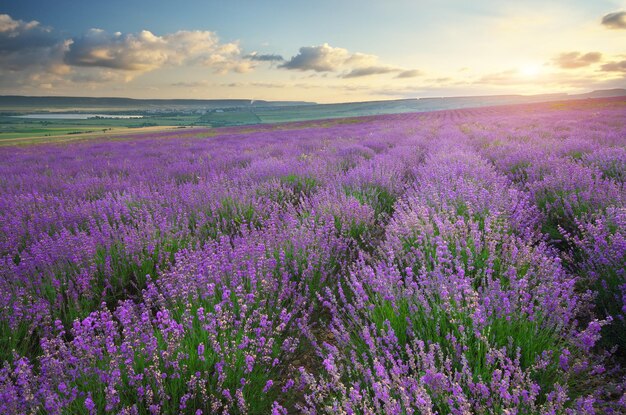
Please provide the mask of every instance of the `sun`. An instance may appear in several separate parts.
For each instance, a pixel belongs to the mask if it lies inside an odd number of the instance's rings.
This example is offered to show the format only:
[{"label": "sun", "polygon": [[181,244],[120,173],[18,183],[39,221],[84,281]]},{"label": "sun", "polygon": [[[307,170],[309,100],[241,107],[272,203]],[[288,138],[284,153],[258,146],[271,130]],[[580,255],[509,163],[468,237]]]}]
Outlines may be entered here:
[{"label": "sun", "polygon": [[523,65],[519,67],[518,71],[521,76],[529,78],[533,78],[538,76],[540,74],[541,70],[541,66],[538,64],[529,63]]}]

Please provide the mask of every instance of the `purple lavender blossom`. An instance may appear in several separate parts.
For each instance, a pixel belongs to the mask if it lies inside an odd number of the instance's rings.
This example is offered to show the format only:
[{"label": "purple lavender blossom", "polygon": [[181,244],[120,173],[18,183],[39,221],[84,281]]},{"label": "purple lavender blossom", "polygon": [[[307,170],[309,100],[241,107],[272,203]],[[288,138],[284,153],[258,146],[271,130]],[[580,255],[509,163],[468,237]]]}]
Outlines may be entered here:
[{"label": "purple lavender blossom", "polygon": [[368,117],[348,123],[330,121],[204,131],[164,133],[120,139],[0,149],[0,357],[0,413],[234,413],[379,414],[558,413],[571,414],[618,413],[625,398],[606,399],[626,389],[603,359],[616,346],[619,355],[626,315],[624,180],[626,127],[622,100],[607,100],[600,109],[582,101],[563,110],[542,104]]}]

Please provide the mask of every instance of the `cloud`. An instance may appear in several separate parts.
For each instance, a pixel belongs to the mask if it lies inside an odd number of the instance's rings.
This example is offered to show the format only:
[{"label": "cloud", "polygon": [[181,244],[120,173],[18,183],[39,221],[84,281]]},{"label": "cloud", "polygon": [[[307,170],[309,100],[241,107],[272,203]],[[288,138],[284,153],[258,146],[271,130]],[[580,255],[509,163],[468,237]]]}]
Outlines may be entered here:
[{"label": "cloud", "polygon": [[0,55],[5,59],[10,55],[14,53],[27,53],[34,50],[52,47],[62,41],[56,34],[52,33],[50,29],[43,27],[36,21],[27,22],[20,20],[15,20],[6,14],[0,14]]},{"label": "cloud", "polygon": [[253,61],[264,62],[279,62],[284,61],[284,59],[281,55],[275,54],[260,54],[256,52],[253,52],[245,56],[245,58]]},{"label": "cloud", "polygon": [[383,74],[402,71],[400,69],[395,67],[385,66],[368,66],[366,67],[353,69],[348,73],[342,76],[342,78],[354,78],[368,76],[372,75]]},{"label": "cloud", "polygon": [[378,57],[375,55],[357,52],[352,54],[346,59],[345,64],[349,66],[361,67],[372,66],[376,65],[378,61]]},{"label": "cloud", "polygon": [[17,20],[6,14],[0,14],[0,87],[14,88],[26,85],[32,88],[50,88],[68,76],[71,69],[63,63],[63,56],[67,49],[69,42],[49,28],[43,26],[38,22]]},{"label": "cloud", "polygon": [[251,87],[264,88],[290,88],[294,86],[284,83],[266,82],[235,82],[231,83],[227,83],[218,85],[222,87],[237,88],[247,88]]},{"label": "cloud", "polygon": [[25,22],[21,20],[14,20],[10,15],[6,14],[0,14],[0,33],[14,35],[22,31],[30,30],[39,26],[39,22],[34,20],[29,22]]},{"label": "cloud", "polygon": [[502,71],[483,75],[475,82],[481,84],[506,84],[510,83],[517,73],[517,70],[512,69]]},{"label": "cloud", "polygon": [[312,71],[320,73],[327,72],[337,72],[341,70],[345,70],[349,72],[341,77],[347,78],[365,76],[380,73],[386,73],[399,70],[399,68],[390,67],[377,64],[378,60],[377,56],[358,52],[352,53],[346,49],[338,47],[333,47],[326,43],[322,45],[301,47],[298,53],[290,59],[279,66],[280,68],[303,71]]},{"label": "cloud", "polygon": [[561,68],[566,69],[572,69],[584,67],[591,65],[600,61],[602,57],[602,54],[598,52],[589,52],[585,54],[575,51],[573,52],[562,53],[553,59],[554,63]]},{"label": "cloud", "polygon": [[327,42],[322,45],[301,47],[298,53],[277,67],[290,70],[307,71],[311,71],[315,74],[324,73],[321,76],[334,72],[341,78],[346,79],[393,73],[398,73],[397,78],[409,78],[417,76],[421,74],[418,70],[412,69],[407,69],[395,66],[381,64],[378,57],[374,55],[357,52],[351,52],[343,48],[330,46]]},{"label": "cloud", "polygon": [[193,88],[206,87],[210,84],[206,81],[202,80],[200,81],[192,81],[186,82],[184,81],[172,83],[169,85],[176,87],[189,88]]},{"label": "cloud", "polygon": [[601,24],[611,29],[626,29],[626,11],[616,12],[610,13],[606,15],[602,18]]},{"label": "cloud", "polygon": [[305,71],[311,70],[317,72],[331,72],[339,69],[346,64],[352,56],[345,48],[332,47],[326,43],[319,46],[307,46],[299,48],[299,53],[281,65],[279,67],[287,69]]},{"label": "cloud", "polygon": [[602,71],[609,72],[621,72],[626,73],[626,60],[621,60],[623,61],[618,61],[610,62],[601,66]]},{"label": "cloud", "polygon": [[15,91],[36,91],[40,89],[57,89],[78,84],[83,88],[90,89],[102,84],[127,81],[132,78],[126,72],[113,70],[112,66],[108,68],[97,68],[78,70],[76,66],[66,62],[66,57],[75,41],[71,39],[64,37],[58,32],[51,28],[43,26],[37,21],[27,22],[13,19],[8,14],[0,15],[0,89]]},{"label": "cloud", "polygon": [[453,80],[452,78],[448,77],[440,77],[436,78],[428,79],[427,82],[437,84],[448,84],[452,82]]},{"label": "cloud", "polygon": [[213,31],[182,31],[161,35],[157,35],[147,30],[136,33],[109,33],[100,29],[92,29],[80,36],[69,37],[36,21],[17,20],[6,14],[0,14],[0,88],[4,91],[23,93],[36,91],[40,88],[47,88],[75,90],[76,84],[80,84],[80,88],[93,89],[119,82],[127,82],[144,73],[164,67],[187,66],[209,67],[214,73],[247,72],[255,68],[256,62],[244,57],[238,42],[222,42]]},{"label": "cloud", "polygon": [[180,31],[162,36],[158,36],[147,30],[134,34],[108,33],[100,29],[92,29],[84,35],[73,40],[65,57],[65,62],[70,65],[81,67],[95,67],[136,72],[148,72],[167,65],[175,66],[188,64],[212,67],[216,72],[223,73],[231,71],[238,72],[246,72],[252,69],[252,64],[241,57],[241,51],[237,43],[220,43],[219,39],[214,32],[206,31]]},{"label": "cloud", "polygon": [[[0,33],[12,32],[13,31],[19,27],[21,21],[17,21],[11,18],[9,15],[5,14],[0,14]],[[39,23],[35,21],[34,21],[32,22]]]},{"label": "cloud", "polygon": [[395,78],[404,79],[417,77],[422,75],[422,72],[416,69],[412,69],[410,70],[404,70],[399,73]]},{"label": "cloud", "polygon": [[88,67],[97,67],[133,71],[147,71],[163,65],[168,60],[168,54],[165,48],[165,42],[148,31],[143,31],[137,35],[129,35],[123,36],[119,32],[111,35],[100,29],[92,29],[83,36],[74,40],[70,46],[65,58],[65,62],[70,65]]}]

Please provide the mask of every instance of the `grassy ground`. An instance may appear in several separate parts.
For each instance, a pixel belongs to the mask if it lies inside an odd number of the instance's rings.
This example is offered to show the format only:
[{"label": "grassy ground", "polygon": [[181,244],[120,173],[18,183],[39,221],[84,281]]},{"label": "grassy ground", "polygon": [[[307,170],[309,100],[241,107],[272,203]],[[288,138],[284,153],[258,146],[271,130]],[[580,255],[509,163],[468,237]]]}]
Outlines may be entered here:
[{"label": "grassy ground", "polygon": [[122,132],[133,133],[147,127],[173,128],[181,126],[192,126],[199,116],[174,115],[172,116],[160,116],[130,119],[114,119],[58,120],[23,119],[5,116],[0,116],[0,145],[15,140],[33,139],[55,137],[59,138],[76,135],[81,137],[87,134],[98,135],[118,134]]},{"label": "grassy ground", "polygon": [[[0,134],[0,146],[41,144],[54,142],[55,143],[75,141],[106,137],[111,138],[123,137],[128,135],[179,129],[179,126],[151,126],[147,127],[130,128],[124,127],[107,129],[106,131],[99,130],[93,131],[87,130],[78,134],[73,132],[71,134],[63,133],[59,129],[59,134],[47,135],[43,135],[35,133],[29,134],[25,132],[21,135],[16,137],[5,137]],[[184,127],[192,129],[195,127]]]}]

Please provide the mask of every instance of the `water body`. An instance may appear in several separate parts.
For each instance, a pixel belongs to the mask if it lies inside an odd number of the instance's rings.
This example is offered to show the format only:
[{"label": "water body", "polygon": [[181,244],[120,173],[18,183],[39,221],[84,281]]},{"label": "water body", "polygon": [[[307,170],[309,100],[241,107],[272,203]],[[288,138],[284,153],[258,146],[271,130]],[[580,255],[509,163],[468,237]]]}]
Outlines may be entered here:
[{"label": "water body", "polygon": [[34,119],[43,119],[66,120],[82,120],[91,119],[97,117],[101,118],[114,119],[116,118],[121,119],[125,119],[144,118],[140,115],[122,115],[100,114],[71,113],[45,113],[43,114],[31,114],[16,116],[12,116],[13,118]]}]

